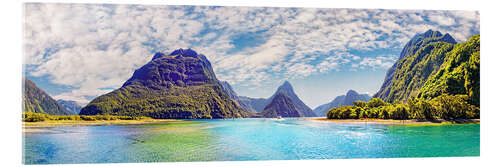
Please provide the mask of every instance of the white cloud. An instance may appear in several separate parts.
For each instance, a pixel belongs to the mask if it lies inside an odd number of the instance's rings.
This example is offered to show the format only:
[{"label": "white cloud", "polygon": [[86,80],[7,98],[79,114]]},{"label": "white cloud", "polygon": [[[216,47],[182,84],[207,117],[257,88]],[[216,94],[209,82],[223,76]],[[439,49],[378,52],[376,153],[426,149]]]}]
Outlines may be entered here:
[{"label": "white cloud", "polygon": [[394,64],[398,57],[397,55],[380,55],[382,56],[372,57],[366,57],[361,60],[358,64],[352,64],[353,69],[354,68],[358,68],[358,67],[362,69],[369,67],[369,68],[374,69],[378,68],[387,69],[391,67]]},{"label": "white cloud", "polygon": [[[303,77],[319,72],[321,73],[339,69],[342,64],[351,63],[353,67],[387,68],[393,60],[383,56],[373,58],[347,54],[348,50],[364,50],[400,48],[415,34],[431,29],[449,33],[460,41],[464,41],[471,34],[479,31],[479,13],[468,11],[449,11],[334,9],[288,8],[218,7],[209,7],[118,5],[77,4],[25,4],[24,45],[25,63],[34,67],[29,75],[48,77],[53,84],[70,85],[76,89],[56,96],[63,98],[72,98],[82,100],[86,96],[95,96],[103,93],[102,88],[117,88],[131,75],[133,71],[150,60],[153,51],[170,51],[177,48],[193,48],[208,57],[220,79],[243,85],[259,85],[267,82],[278,81],[288,78]],[[259,32],[263,34],[264,39],[255,46],[234,51],[233,37],[243,34]]]}]

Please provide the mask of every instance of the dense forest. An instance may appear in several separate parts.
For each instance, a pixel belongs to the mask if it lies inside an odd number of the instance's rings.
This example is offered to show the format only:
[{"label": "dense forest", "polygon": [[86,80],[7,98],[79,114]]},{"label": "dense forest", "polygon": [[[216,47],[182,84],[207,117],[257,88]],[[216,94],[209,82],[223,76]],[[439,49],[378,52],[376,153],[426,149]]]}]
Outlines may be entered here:
[{"label": "dense forest", "polygon": [[351,119],[368,118],[391,119],[428,119],[465,119],[480,118],[480,112],[479,94],[480,86],[479,68],[480,56],[480,34],[470,37],[466,42],[453,45],[449,43],[441,41],[429,42],[424,45],[420,45],[413,55],[402,57],[396,64],[392,75],[393,79],[388,86],[383,86],[380,92],[389,91],[386,93],[376,95],[383,98],[374,98],[367,102],[358,101],[349,106],[334,108],[328,111],[327,118],[332,119]]},{"label": "dense forest", "polygon": [[387,103],[378,98],[372,98],[369,102],[357,101],[351,106],[345,106],[331,109],[327,114],[327,119],[362,119],[369,118],[386,119],[405,120],[409,119],[426,120],[444,119],[448,120],[459,119],[475,119],[480,117],[479,108],[468,103],[469,97],[465,95],[450,95],[444,94],[432,99],[415,98],[411,96],[406,103]]},{"label": "dense forest", "polygon": [[136,120],[151,119],[150,117],[138,116],[126,116],[104,115],[52,115],[40,113],[27,112],[23,112],[22,115],[22,121],[25,122],[34,122],[51,121],[68,120],[81,121],[79,120],[86,121],[107,120]]}]

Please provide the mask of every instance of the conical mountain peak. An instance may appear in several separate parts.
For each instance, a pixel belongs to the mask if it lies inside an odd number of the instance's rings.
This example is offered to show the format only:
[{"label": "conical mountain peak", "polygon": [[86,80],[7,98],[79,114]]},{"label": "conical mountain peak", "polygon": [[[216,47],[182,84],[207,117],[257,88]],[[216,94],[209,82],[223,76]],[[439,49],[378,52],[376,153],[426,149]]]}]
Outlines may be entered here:
[{"label": "conical mountain peak", "polygon": [[267,118],[269,113],[275,113],[273,112],[279,113],[285,111],[297,111],[301,114],[291,114],[293,115],[286,114],[280,115],[284,117],[313,117],[317,115],[305,104],[300,99],[295,93],[291,84],[289,81],[285,81],[269,99],[268,98],[269,104],[265,108],[263,112],[264,116]]},{"label": "conical mountain peak", "polygon": [[293,88],[289,81],[285,81],[278,89],[278,91],[284,91],[288,93],[293,93]]}]

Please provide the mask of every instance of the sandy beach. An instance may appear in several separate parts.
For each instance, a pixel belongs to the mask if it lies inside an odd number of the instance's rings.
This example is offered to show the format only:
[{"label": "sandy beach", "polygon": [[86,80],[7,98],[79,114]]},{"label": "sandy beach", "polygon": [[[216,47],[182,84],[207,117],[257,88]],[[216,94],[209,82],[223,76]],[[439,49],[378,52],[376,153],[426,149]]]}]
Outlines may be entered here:
[{"label": "sandy beach", "polygon": [[381,119],[338,119],[316,118],[312,118],[309,120],[337,123],[342,123],[363,124],[371,124],[392,125],[403,125],[407,126],[432,125],[437,125],[458,124],[478,124],[480,123],[480,119],[473,119],[449,121],[445,120],[426,121],[414,120],[403,120]]}]

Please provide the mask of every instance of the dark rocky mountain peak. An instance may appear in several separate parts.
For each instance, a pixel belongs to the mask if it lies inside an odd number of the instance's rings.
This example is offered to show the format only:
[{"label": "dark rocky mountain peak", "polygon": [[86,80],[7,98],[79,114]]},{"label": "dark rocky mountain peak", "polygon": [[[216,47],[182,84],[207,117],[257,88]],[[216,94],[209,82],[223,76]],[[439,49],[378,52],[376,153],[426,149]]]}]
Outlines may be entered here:
[{"label": "dark rocky mountain peak", "polygon": [[139,84],[154,89],[160,89],[169,88],[173,86],[182,86],[180,87],[201,85],[207,83],[218,83],[217,79],[210,63],[203,54],[198,54],[194,51],[190,49],[180,49],[173,52],[169,55],[160,52],[156,53],[151,61],[134,72],[132,77],[124,83],[122,87],[135,84]]},{"label": "dark rocky mountain peak", "polygon": [[194,57],[194,58],[198,57],[198,53],[190,48],[186,49],[179,48],[181,49],[178,49],[170,53],[170,56],[181,55],[184,57]]},{"label": "dark rocky mountain peak", "polygon": [[430,37],[438,37],[442,36],[442,33],[438,31],[434,31],[431,29],[428,30],[420,36],[427,38]]},{"label": "dark rocky mountain peak", "polygon": [[[223,86],[216,77],[211,65],[204,55],[196,53],[193,49],[178,49],[167,55],[160,52],[155,54],[152,60],[135,71],[131,77],[124,83],[122,87],[102,96],[97,97],[81,110],[80,115],[94,115],[99,114],[122,115],[145,116],[156,118],[217,118],[248,117],[248,112],[241,108],[233,98],[237,96],[231,88]],[[235,94],[228,94],[223,88],[228,88],[227,91]]]},{"label": "dark rocky mountain peak", "polygon": [[165,56],[167,55],[161,52],[156,52],[158,53],[155,53],[152,59],[153,60],[160,58],[164,56]]},{"label": "dark rocky mountain peak", "polygon": [[[286,81],[277,89],[277,90],[267,101],[269,102],[268,103],[265,107],[263,113],[265,115],[270,112],[273,113],[288,112],[297,111],[301,113],[298,116],[303,117],[301,116],[310,117],[315,117],[316,115],[296,94],[294,91],[292,86],[290,82]],[[282,105],[285,103],[280,103],[285,101],[287,105]],[[277,110],[285,110],[287,111],[274,111]],[[286,99],[282,97],[283,96],[287,97],[286,98]],[[274,99],[279,98],[278,101]],[[281,95],[278,98],[277,95]],[[280,115],[284,117],[286,116],[284,115]],[[292,116],[294,117],[298,115],[296,115]]]},{"label": "dark rocky mountain peak", "polygon": [[450,34],[447,33],[443,36],[442,41],[454,44],[458,43],[456,41]]},{"label": "dark rocky mountain peak", "polygon": [[276,118],[277,116],[286,117],[302,117],[306,116],[303,111],[300,111],[300,109],[296,107],[296,104],[294,104],[293,100],[288,97],[287,95],[282,92],[278,92],[274,97],[270,103],[270,104],[265,107],[263,112],[262,113],[263,117],[270,118]]},{"label": "dark rocky mountain peak", "polygon": [[436,42],[440,41],[449,43],[453,44],[457,43],[455,39],[449,34],[447,32],[444,36],[441,32],[437,31],[433,31],[431,28],[424,33],[422,34],[416,34],[404,47],[401,53],[400,54],[400,59],[413,54],[422,46],[432,42]]},{"label": "dark rocky mountain peak", "polygon": [[289,81],[285,81],[279,88],[278,86],[277,92],[282,92],[286,94],[295,94],[295,93],[292,86]]}]

